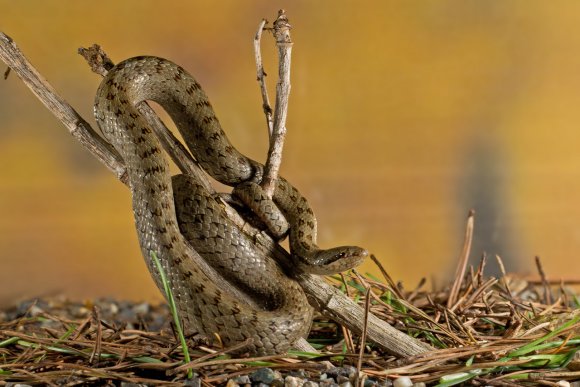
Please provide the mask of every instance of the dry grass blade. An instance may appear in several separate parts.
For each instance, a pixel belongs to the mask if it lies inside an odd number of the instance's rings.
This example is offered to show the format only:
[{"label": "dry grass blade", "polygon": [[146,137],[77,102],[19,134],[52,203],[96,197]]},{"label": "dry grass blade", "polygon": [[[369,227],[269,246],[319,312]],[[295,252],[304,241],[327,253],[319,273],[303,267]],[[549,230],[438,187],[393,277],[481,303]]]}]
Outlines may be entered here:
[{"label": "dry grass blade", "polygon": [[475,213],[474,210],[470,210],[468,216],[463,248],[460,257],[458,264],[454,282],[449,295],[447,302],[447,306],[449,309],[453,309],[458,297],[459,289],[463,279],[467,265],[473,237],[474,221],[474,217]]},{"label": "dry grass blade", "polygon": [[[311,343],[321,351],[320,355],[298,352],[285,356],[272,356],[256,358],[235,357],[226,353],[231,349],[211,348],[194,337],[187,337],[187,344],[192,350],[190,363],[183,364],[183,355],[174,349],[179,346],[171,329],[171,317],[166,307],[101,300],[86,305],[57,299],[31,302],[0,312],[0,355],[4,361],[0,368],[0,381],[52,385],[90,383],[96,384],[113,381],[151,385],[178,385],[186,380],[187,370],[194,370],[201,383],[207,386],[246,376],[255,377],[257,371],[266,367],[283,379],[300,370],[303,378],[319,382],[329,360],[344,370],[352,369],[352,375],[362,375],[360,381],[369,385],[402,376],[410,376],[414,382],[440,383],[445,386],[470,381],[491,385],[508,384],[512,385],[580,379],[580,362],[572,356],[580,349],[580,313],[564,300],[574,299],[572,292],[560,284],[552,290],[558,299],[550,304],[541,304],[546,285],[521,284],[507,292],[504,285],[515,280],[509,277],[475,279],[480,275],[475,271],[472,276],[465,276],[458,289],[463,299],[461,306],[452,311],[444,307],[449,296],[449,292],[414,289],[410,292],[399,291],[403,298],[399,299],[389,286],[371,277],[352,272],[335,284],[346,288],[351,297],[366,307],[367,311],[385,319],[407,334],[421,339],[440,349],[406,359],[399,359],[389,356],[360,337],[360,352],[344,352],[342,328],[321,320],[316,321],[310,336]],[[556,292],[569,293],[569,297],[564,297]]]}]

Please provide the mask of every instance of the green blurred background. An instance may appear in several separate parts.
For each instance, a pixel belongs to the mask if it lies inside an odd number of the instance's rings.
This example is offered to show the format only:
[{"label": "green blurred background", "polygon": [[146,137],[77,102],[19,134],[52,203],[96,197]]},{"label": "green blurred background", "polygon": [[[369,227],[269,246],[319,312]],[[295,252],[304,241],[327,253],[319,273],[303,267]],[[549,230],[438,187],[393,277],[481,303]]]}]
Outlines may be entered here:
[{"label": "green blurred background", "polygon": [[[475,237],[472,256],[475,260],[484,252],[501,255],[509,271],[534,274],[533,257],[539,255],[550,278],[578,278],[577,254],[580,248],[580,72],[580,2],[508,1],[195,1],[0,1],[0,29],[12,37],[43,75],[92,124],[92,102],[99,81],[75,50],[99,42],[115,61],[144,53],[168,58],[188,69],[204,86],[230,139],[243,153],[264,161],[267,144],[251,41],[261,18],[274,19],[279,8],[285,8],[293,26],[292,90],[282,173],[307,196],[319,217],[319,245],[358,244],[374,252],[392,276],[412,288],[422,276],[442,284],[452,276],[462,242],[466,216],[469,208],[476,208]],[[128,190],[86,152],[33,96],[13,73],[0,87],[0,303],[18,297],[62,293],[76,298],[112,295],[123,298],[142,299],[159,298],[140,256],[133,224]],[[269,36],[262,44],[268,73],[276,75],[276,55]],[[362,270],[377,271],[369,263]]]}]

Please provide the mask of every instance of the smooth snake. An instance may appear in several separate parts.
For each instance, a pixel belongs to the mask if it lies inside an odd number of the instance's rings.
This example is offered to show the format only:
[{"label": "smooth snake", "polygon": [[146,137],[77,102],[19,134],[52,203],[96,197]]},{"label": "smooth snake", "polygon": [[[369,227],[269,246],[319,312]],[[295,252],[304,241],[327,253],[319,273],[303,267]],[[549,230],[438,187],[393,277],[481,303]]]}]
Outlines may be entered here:
[{"label": "smooth snake", "polygon": [[204,170],[219,182],[234,187],[234,194],[261,216],[271,233],[278,238],[285,235],[284,218],[288,221],[290,250],[294,265],[298,271],[322,274],[334,273],[354,267],[367,256],[366,250],[352,245],[323,250],[316,247],[316,219],[305,198],[283,178],[278,179],[272,200],[265,198],[258,185],[262,179],[263,165],[244,156],[233,147],[225,135],[205,94],[198,83],[182,68],[167,60],[154,57],[135,57],[122,62],[109,71],[99,87],[95,101],[95,116],[102,133],[121,155],[127,167],[135,222],[142,253],[157,286],[163,289],[159,275],[151,259],[152,251],[157,254],[168,277],[180,315],[189,331],[198,331],[210,337],[217,334],[225,345],[233,345],[251,339],[247,351],[256,354],[284,353],[296,340],[308,334],[313,312],[300,285],[272,259],[254,245],[254,241],[228,219],[221,204],[191,175],[170,176],[168,163],[159,140],[137,108],[138,103],[148,100],[156,101],[169,113],[194,157]]}]

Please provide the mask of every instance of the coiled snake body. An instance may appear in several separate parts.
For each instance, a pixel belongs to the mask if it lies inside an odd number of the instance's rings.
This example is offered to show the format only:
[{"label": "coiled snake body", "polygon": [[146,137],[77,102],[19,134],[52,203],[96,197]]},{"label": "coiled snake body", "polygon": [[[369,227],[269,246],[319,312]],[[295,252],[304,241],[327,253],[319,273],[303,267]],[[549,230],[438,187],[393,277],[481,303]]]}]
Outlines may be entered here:
[{"label": "coiled snake body", "polygon": [[[133,210],[140,245],[149,269],[158,287],[163,288],[151,257],[152,251],[157,254],[168,277],[180,314],[188,330],[196,330],[211,336],[217,333],[225,345],[232,345],[251,338],[250,352],[257,354],[283,353],[293,342],[307,334],[311,323],[312,311],[300,286],[284,272],[272,258],[264,255],[225,215],[222,206],[192,176],[180,175],[170,178],[168,160],[163,156],[160,142],[135,106],[142,101],[152,100],[158,103],[169,113],[197,161],[216,180],[236,188],[246,203],[257,201],[260,194],[256,186],[261,180],[263,166],[239,153],[230,143],[222,129],[206,96],[198,83],[180,67],[164,59],[152,57],[136,57],[120,63],[109,72],[100,85],[95,100],[95,118],[104,135],[121,155],[126,164],[132,196]],[[316,245],[316,220],[307,202],[292,185],[280,177],[272,200],[290,224],[290,243],[292,256],[301,270],[317,273],[337,272],[355,266],[368,254],[364,249],[347,246],[321,251]]]}]

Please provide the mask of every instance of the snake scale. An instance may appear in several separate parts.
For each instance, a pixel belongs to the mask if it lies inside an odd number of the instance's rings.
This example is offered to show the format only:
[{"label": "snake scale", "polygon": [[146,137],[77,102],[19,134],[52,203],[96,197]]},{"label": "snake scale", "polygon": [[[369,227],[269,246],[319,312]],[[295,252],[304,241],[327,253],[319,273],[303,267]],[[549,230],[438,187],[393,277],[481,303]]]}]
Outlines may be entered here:
[{"label": "snake scale", "polygon": [[[232,146],[221,127],[205,94],[195,79],[179,66],[165,59],[153,57],[135,57],[122,62],[109,71],[99,87],[95,100],[95,118],[104,136],[120,154],[126,164],[131,192],[134,217],[141,250],[154,281],[163,290],[160,277],[151,258],[152,251],[157,254],[165,271],[187,331],[197,331],[211,337],[217,334],[224,345],[234,345],[250,339],[246,350],[254,354],[284,353],[296,340],[308,334],[313,312],[300,285],[273,260],[254,245],[254,241],[234,225],[226,216],[222,205],[193,176],[181,175],[171,177],[168,163],[159,140],[137,108],[138,103],[148,100],[156,101],[169,113],[194,157],[206,172],[220,182],[235,187],[234,190],[249,207],[274,214],[257,214],[267,218],[265,224],[275,224],[279,213],[288,220],[291,256],[299,270],[314,273],[333,273],[355,266],[367,256],[366,249],[350,246],[321,250],[316,245],[316,219],[305,198],[286,180],[279,178],[272,200],[265,198],[258,186],[262,177],[263,165],[244,156]],[[280,236],[286,232],[283,227],[271,233]]]}]

